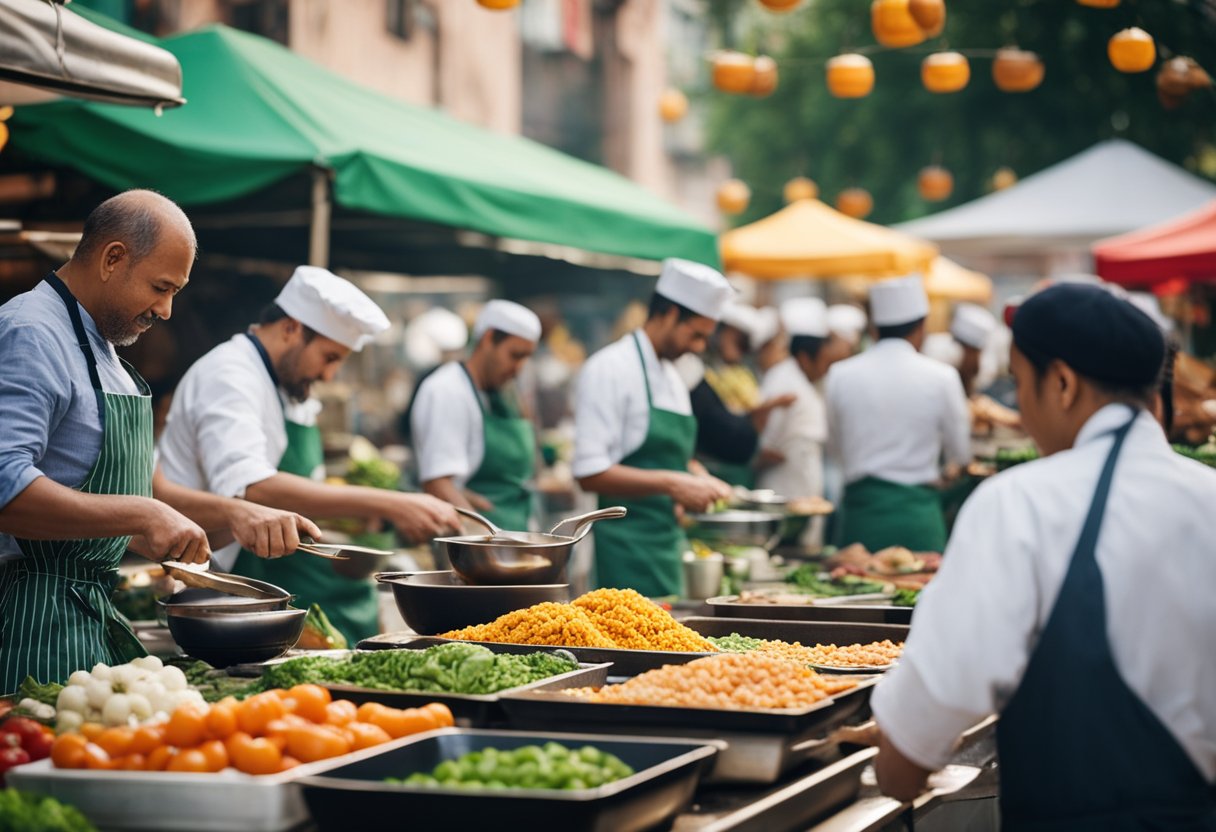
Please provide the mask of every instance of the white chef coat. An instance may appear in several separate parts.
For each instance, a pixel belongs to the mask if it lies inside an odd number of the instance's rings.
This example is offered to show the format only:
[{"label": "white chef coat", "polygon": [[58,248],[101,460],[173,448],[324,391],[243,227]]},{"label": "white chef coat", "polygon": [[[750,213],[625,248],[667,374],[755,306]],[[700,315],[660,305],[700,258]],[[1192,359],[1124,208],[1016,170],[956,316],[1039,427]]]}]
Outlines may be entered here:
[{"label": "white chef coat", "polygon": [[[227,497],[244,497],[247,487],[275,475],[287,445],[285,418],[301,424],[314,424],[321,404],[315,400],[300,403],[290,402],[273,383],[253,343],[242,333],[211,350],[188,369],[175,391],[166,425],[158,444],[159,463],[166,477],[177,484]],[[233,565],[240,546],[234,543],[213,553],[215,565],[227,571]]]},{"label": "white chef coat", "polygon": [[[634,338],[635,333],[630,333],[592,355],[581,370],[577,382],[575,405],[575,445],[572,473],[577,478],[593,476],[615,465],[641,447],[649,430],[649,410],[645,379]],[[673,362],[659,359],[645,331],[639,329],[636,333],[646,365],[654,408],[691,416],[691,402],[688,390]]]},{"label": "white chef coat", "polygon": [[970,461],[970,417],[966,397],[957,371],[920,353],[905,339],[890,338],[879,341],[862,354],[834,364],[828,374],[826,388],[828,421],[832,426],[830,447],[842,464],[846,485],[869,476],[903,485],[923,485],[938,479],[943,452],[947,461],[961,465]]},{"label": "white chef coat", "polygon": [[766,401],[785,394],[794,394],[796,398],[790,407],[773,409],[760,438],[760,447],[781,452],[786,457],[784,462],[763,469],[758,473],[757,486],[794,498],[823,495],[823,447],[828,437],[827,411],[820,389],[808,379],[792,355],[771,368],[761,384],[761,398]]},{"label": "white chef coat", "polygon": [[[1130,418],[1127,406],[1110,405],[1097,412],[1080,431],[1073,449],[1004,472],[980,486],[960,511],[939,573],[925,591],[915,612],[911,634],[899,664],[877,685],[872,706],[883,732],[904,756],[928,769],[944,765],[959,734],[981,718],[1004,707],[1015,692],[1061,588],[1112,439],[1111,433]],[[1210,782],[1216,777],[1216,605],[1211,597],[1216,578],[1209,523],[1216,512],[1216,472],[1173,452],[1156,420],[1142,412],[1126,438],[1116,468],[1095,557],[1105,584],[1107,631],[1115,664],[1122,678],[1177,739]]]},{"label": "white chef coat", "polygon": [[479,468],[484,458],[484,427],[481,394],[475,394],[470,378],[459,362],[452,361],[441,367],[425,379],[418,389],[413,406],[411,421],[412,442],[419,470],[419,480],[423,483],[450,476],[458,488],[462,488]]}]

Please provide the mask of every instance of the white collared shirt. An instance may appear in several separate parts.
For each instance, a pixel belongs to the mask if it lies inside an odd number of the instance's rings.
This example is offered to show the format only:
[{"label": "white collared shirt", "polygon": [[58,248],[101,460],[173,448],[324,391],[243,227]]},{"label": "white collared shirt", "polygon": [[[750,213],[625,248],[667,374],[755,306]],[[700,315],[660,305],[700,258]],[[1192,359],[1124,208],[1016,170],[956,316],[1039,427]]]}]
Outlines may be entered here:
[{"label": "white collared shirt", "polygon": [[417,392],[411,417],[411,437],[419,472],[419,481],[423,483],[451,476],[457,488],[462,488],[480,467],[484,458],[484,426],[482,406],[474,392],[471,381],[460,363],[453,361],[441,367],[424,380]]},{"label": "white collared shirt", "polygon": [[[287,445],[285,417],[302,424],[314,424],[321,405],[315,399],[300,403],[288,402],[271,380],[257,350],[245,334],[239,334],[211,350],[190,367],[176,388],[164,431],[158,443],[159,463],[167,479],[184,486],[228,497],[244,497],[247,487],[275,475]],[[213,553],[217,565],[231,569],[238,547],[234,544]]]},{"label": "white collared shirt", "polygon": [[765,376],[760,389],[762,401],[789,393],[797,397],[790,407],[773,409],[760,438],[760,448],[778,451],[785,456],[785,461],[761,470],[757,478],[757,487],[769,489],[793,498],[823,495],[823,446],[828,437],[827,410],[820,391],[806,376],[794,357],[790,356],[771,368]]},{"label": "white collared shirt", "polygon": [[[958,734],[988,714],[1000,711],[1014,694],[1058,596],[1113,437],[1111,433],[1130,418],[1127,406],[1111,404],[1090,417],[1071,450],[1014,468],[985,482],[962,507],[938,575],[923,593],[914,616],[911,634],[899,664],[886,674],[873,695],[873,708],[883,732],[904,756],[930,770],[945,764]],[[1096,554],[1105,589],[1108,636],[1117,670],[1128,685],[1174,735],[1210,782],[1216,777],[1216,607],[1212,593],[1216,577],[1210,520],[1216,515],[1216,472],[1173,452],[1156,420],[1142,412],[1126,439],[1116,467]]]},{"label": "white collared shirt", "polygon": [[619,463],[643,445],[649,428],[649,411],[645,379],[634,338],[636,333],[646,365],[654,407],[684,415],[691,415],[691,404],[688,390],[672,361],[660,360],[644,331],[638,330],[599,350],[587,360],[578,377],[575,404],[575,448],[572,471],[576,478],[593,476]]},{"label": "white collared shirt", "polygon": [[961,381],[955,370],[921,354],[905,339],[889,338],[880,341],[861,354],[834,364],[828,374],[826,388],[828,422],[832,425],[831,446],[842,465],[845,483],[851,483],[869,476],[904,485],[922,485],[938,480],[943,454],[947,463],[966,464],[971,458],[969,409]]}]

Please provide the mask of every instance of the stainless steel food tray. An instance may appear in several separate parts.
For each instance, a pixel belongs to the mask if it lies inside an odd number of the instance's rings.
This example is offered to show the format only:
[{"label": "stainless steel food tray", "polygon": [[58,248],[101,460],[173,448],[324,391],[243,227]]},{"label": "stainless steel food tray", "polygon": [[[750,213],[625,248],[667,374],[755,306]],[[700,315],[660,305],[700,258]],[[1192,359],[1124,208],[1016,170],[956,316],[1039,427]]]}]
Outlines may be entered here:
[{"label": "stainless steel food tray", "polygon": [[824,644],[863,644],[885,640],[901,642],[906,640],[910,629],[909,625],[844,622],[792,621],[761,618],[754,619],[740,618],[704,617],[694,616],[682,620],[686,626],[707,637],[721,637],[736,633],[748,637],[801,643],[805,645]]},{"label": "stainless steel food tray", "polygon": [[713,597],[706,602],[715,616],[733,618],[768,619],[800,621],[818,621],[909,625],[915,608],[878,603],[860,602],[837,602],[829,604],[800,604],[792,605],[739,603],[737,595]]},{"label": "stainless steel food tray", "polygon": [[[419,736],[416,741],[382,754],[370,748],[360,760],[332,768],[300,780],[309,809],[321,832],[382,827],[387,819],[408,820],[452,832],[540,828],[594,832],[640,832],[666,823],[690,802],[703,770],[717,753],[716,744],[695,741],[537,732],[530,733],[449,729]],[[489,747],[508,749],[553,741],[574,747],[589,744],[617,756],[636,770],[633,776],[596,788],[570,791],[424,788],[384,783],[386,777],[403,778],[415,772],[432,770],[439,762]]]}]

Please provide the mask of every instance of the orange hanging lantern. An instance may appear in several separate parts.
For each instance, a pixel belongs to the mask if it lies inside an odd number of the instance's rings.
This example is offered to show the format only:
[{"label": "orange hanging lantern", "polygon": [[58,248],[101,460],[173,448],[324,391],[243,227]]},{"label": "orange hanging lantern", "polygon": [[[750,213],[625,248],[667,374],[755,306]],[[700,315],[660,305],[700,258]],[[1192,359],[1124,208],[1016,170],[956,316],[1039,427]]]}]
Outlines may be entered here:
[{"label": "orange hanging lantern", "polygon": [[495,11],[502,11],[509,10],[515,7],[519,4],[520,0],[477,0],[477,3],[484,8]]},{"label": "orange hanging lantern", "polygon": [[1045,69],[1043,63],[1035,53],[1018,49],[1014,47],[1006,47],[997,51],[992,70],[993,78],[998,89],[1007,92],[1026,92],[1037,88],[1043,80]]},{"label": "orange hanging lantern", "polygon": [[917,45],[924,41],[925,34],[910,13],[909,0],[873,0],[871,7],[871,20],[873,33],[879,44],[891,48],[898,48]]},{"label": "orange hanging lantern", "polygon": [[1108,42],[1108,57],[1115,68],[1124,73],[1138,73],[1148,70],[1153,66],[1156,56],[1155,44],[1152,36],[1140,28],[1134,27],[1117,32]]},{"label": "orange hanging lantern", "polygon": [[784,199],[787,204],[802,200],[818,198],[818,185],[812,180],[806,177],[799,176],[788,181],[784,187],[783,193]]},{"label": "orange hanging lantern", "polygon": [[1017,183],[1017,175],[1010,167],[1002,167],[993,173],[991,184],[992,190],[1003,190]]},{"label": "orange hanging lantern", "polygon": [[836,200],[836,208],[845,215],[856,219],[863,219],[871,213],[873,206],[873,201],[869,192],[864,189],[856,187],[852,187],[844,190],[839,193]]},{"label": "orange hanging lantern", "polygon": [[1116,7],[1120,4],[1120,0],[1076,0],[1080,5],[1094,8],[1107,9]]},{"label": "orange hanging lantern", "polygon": [[921,195],[925,200],[935,202],[948,199],[953,190],[954,183],[952,174],[948,170],[936,165],[922,169],[918,177],[918,189]]},{"label": "orange hanging lantern", "polygon": [[777,62],[772,58],[767,56],[759,56],[753,61],[754,77],[750,92],[754,97],[768,97],[777,87],[779,78]]},{"label": "orange hanging lantern", "polygon": [[826,79],[829,92],[837,98],[859,98],[867,96],[873,89],[875,78],[874,68],[871,61],[863,55],[855,53],[845,53],[829,59],[826,66]]},{"label": "orange hanging lantern", "polygon": [[9,139],[10,133],[8,126],[4,122],[0,121],[0,151],[6,146]]},{"label": "orange hanging lantern", "polygon": [[750,93],[755,81],[756,72],[754,59],[750,56],[734,51],[722,51],[715,54],[712,65],[712,78],[714,86],[720,91],[738,94]]},{"label": "orange hanging lantern", "polygon": [[736,179],[728,179],[719,186],[716,196],[717,206],[722,213],[730,215],[737,215],[746,210],[750,201],[751,193],[750,189],[743,181]]},{"label": "orange hanging lantern", "polygon": [[946,17],[946,8],[944,0],[909,0],[909,11],[912,17],[927,37],[935,37],[941,34],[944,28]]},{"label": "orange hanging lantern", "polygon": [[667,123],[674,123],[680,121],[687,113],[689,105],[687,97],[682,91],[672,88],[664,91],[660,97],[659,106],[660,117]]},{"label": "orange hanging lantern", "polygon": [[782,13],[791,11],[801,4],[802,0],[759,0],[760,4],[770,11],[778,13]]},{"label": "orange hanging lantern", "polygon": [[928,55],[921,63],[921,76],[924,87],[932,93],[952,93],[964,89],[970,80],[970,71],[968,59],[958,52],[941,52]]}]

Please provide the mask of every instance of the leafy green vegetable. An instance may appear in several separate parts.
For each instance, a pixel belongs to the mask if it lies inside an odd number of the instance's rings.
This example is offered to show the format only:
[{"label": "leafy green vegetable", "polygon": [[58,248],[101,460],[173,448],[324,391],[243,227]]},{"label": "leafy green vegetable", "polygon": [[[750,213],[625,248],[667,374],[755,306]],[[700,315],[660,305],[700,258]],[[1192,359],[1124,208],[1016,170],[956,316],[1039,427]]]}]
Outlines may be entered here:
[{"label": "leafy green vegetable", "polygon": [[52,706],[56,706],[59,694],[64,686],[54,682],[41,684],[31,676],[27,676],[12,699],[18,702],[27,698]]},{"label": "leafy green vegetable", "polygon": [[785,580],[810,594],[825,597],[833,597],[883,592],[885,584],[852,575],[847,575],[833,579],[820,579],[820,566],[813,564],[804,564],[795,569],[786,576]]},{"label": "leafy green vegetable", "polygon": [[575,750],[551,741],[543,746],[530,745],[511,750],[489,748],[468,753],[455,760],[446,760],[438,764],[429,774],[418,772],[403,779],[387,778],[385,782],[401,785],[429,788],[456,788],[502,790],[509,789],[545,789],[572,790],[594,788],[631,776],[635,771],[618,757],[589,745]]},{"label": "leafy green vegetable", "polygon": [[61,803],[54,798],[22,792],[12,789],[0,790],[0,832],[96,832],[95,828],[79,810]]},{"label": "leafy green vegetable", "polygon": [[349,466],[345,478],[348,484],[391,490],[398,487],[401,475],[399,467],[393,463],[379,458],[372,458],[363,460],[352,461]]},{"label": "leafy green vegetable", "polygon": [[1019,448],[1000,448],[996,451],[995,460],[997,470],[1001,471],[1022,463],[1033,461],[1039,458],[1038,450],[1033,446]]},{"label": "leafy green vegetable", "polygon": [[1216,449],[1210,444],[1196,447],[1180,444],[1173,444],[1174,451],[1181,455],[1200,462],[1212,467],[1216,467]]},{"label": "leafy green vegetable", "polygon": [[214,669],[205,662],[185,657],[167,659],[165,664],[176,666],[183,671],[190,686],[198,689],[206,702],[213,703],[230,696],[242,700],[266,689],[262,680],[229,676],[224,671]]},{"label": "leafy green vegetable", "polygon": [[903,606],[912,607],[916,606],[921,590],[905,589],[897,589],[890,603],[895,606]]},{"label": "leafy green vegetable", "polygon": [[334,627],[318,603],[314,603],[310,607],[306,617],[304,633],[297,645],[301,649],[345,649],[349,646],[342,633]]},{"label": "leafy green vegetable", "polygon": [[484,695],[527,684],[577,669],[579,663],[569,654],[540,652],[523,655],[498,654],[480,645],[451,643],[420,650],[379,650],[353,653],[349,658],[336,659],[322,656],[304,656],[267,668],[262,681],[265,686],[285,688],[304,683],[325,684],[347,684],[382,690],[402,690]]}]

